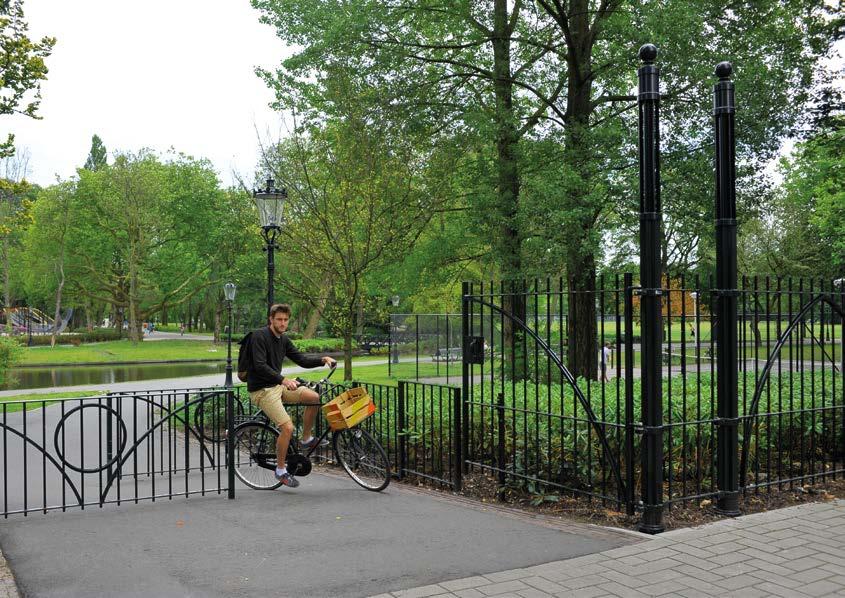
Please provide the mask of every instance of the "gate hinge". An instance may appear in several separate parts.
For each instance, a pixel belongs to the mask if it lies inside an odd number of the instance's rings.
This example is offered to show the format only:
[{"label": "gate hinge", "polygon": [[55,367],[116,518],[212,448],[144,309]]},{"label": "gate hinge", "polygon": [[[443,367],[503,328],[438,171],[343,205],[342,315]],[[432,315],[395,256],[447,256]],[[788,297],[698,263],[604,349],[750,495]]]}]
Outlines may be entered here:
[{"label": "gate hinge", "polygon": [[646,288],[638,287],[633,289],[633,294],[643,296],[663,296],[663,289],[659,288]]},{"label": "gate hinge", "polygon": [[718,418],[713,420],[714,426],[725,427],[737,427],[739,424],[740,418]]},{"label": "gate hinge", "polygon": [[712,289],[711,293],[715,294],[718,298],[725,297],[740,297],[740,291],[736,289]]}]

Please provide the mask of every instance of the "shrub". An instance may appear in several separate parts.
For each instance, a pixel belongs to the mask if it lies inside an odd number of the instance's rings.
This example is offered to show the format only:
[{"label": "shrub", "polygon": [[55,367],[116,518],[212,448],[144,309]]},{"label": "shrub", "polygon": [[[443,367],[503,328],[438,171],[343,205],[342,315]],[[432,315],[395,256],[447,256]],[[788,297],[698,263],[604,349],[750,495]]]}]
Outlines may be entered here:
[{"label": "shrub", "polygon": [[[56,344],[67,345],[78,345],[86,343],[103,342],[108,341],[119,340],[121,337],[119,333],[112,329],[94,329],[96,330],[77,333],[62,334],[56,337]],[[46,346],[50,345],[51,339],[51,335],[33,335],[31,346]],[[28,340],[22,340],[22,344],[28,343]],[[24,334],[17,338],[24,339]]]},{"label": "shrub", "polygon": [[5,384],[8,376],[8,370],[14,367],[21,359],[23,352],[23,347],[16,338],[7,336],[0,336],[0,384]]}]

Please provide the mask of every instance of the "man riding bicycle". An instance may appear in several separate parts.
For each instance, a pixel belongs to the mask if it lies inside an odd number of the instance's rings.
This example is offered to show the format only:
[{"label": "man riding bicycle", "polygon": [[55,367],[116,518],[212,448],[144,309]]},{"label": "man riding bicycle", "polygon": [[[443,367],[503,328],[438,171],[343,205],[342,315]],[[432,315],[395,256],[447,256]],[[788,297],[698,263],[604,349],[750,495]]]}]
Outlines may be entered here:
[{"label": "man riding bicycle", "polygon": [[336,368],[337,362],[329,356],[309,357],[298,351],[290,339],[285,334],[291,317],[291,307],[286,304],[273,304],[269,311],[268,326],[252,333],[248,348],[251,353],[251,364],[247,369],[247,388],[252,403],[263,411],[280,430],[276,446],[277,456],[277,467],[274,475],[282,484],[292,488],[299,486],[299,481],[286,470],[286,457],[293,430],[292,422],[283,404],[300,404],[309,405],[304,409],[302,434],[300,446],[305,449],[310,449],[319,441],[311,435],[318,411],[319,397],[315,391],[300,385],[295,379],[281,375],[282,362],[286,356],[300,367],[311,368],[327,365]]}]

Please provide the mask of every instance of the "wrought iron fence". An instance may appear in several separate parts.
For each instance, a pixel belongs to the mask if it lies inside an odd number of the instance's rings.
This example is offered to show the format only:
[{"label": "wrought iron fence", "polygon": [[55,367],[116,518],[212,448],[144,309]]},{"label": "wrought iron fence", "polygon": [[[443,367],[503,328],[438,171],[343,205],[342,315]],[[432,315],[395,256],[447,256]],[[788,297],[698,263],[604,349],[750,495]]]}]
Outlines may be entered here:
[{"label": "wrought iron fence", "polygon": [[2,495],[3,515],[90,507],[220,492],[228,489],[225,461],[225,434],[221,433],[225,420],[201,408],[205,402],[223,403],[227,390],[218,388],[118,393],[90,397],[43,400],[5,401],[0,406],[0,428],[2,432]]},{"label": "wrought iron fence", "polygon": [[[739,426],[740,489],[749,491],[839,477],[845,474],[845,380],[843,376],[843,317],[845,296],[828,283],[748,278],[740,282],[736,343],[739,407],[738,420],[728,421],[718,413],[716,329],[720,323],[710,310],[718,299],[712,280],[693,278],[664,279],[660,295],[663,326],[660,354],[661,416],[659,425],[649,430],[642,415],[642,346],[637,309],[639,289],[632,275],[599,278],[595,290],[579,291],[560,279],[465,286],[467,352],[464,363],[464,456],[470,469],[495,473],[500,483],[539,493],[565,491],[625,508],[631,513],[641,506],[633,491],[644,484],[643,443],[646,435],[658,435],[662,448],[660,509],[679,502],[724,495],[717,481],[717,439],[719,426]],[[577,294],[593,296],[596,309],[595,344],[589,352],[596,365],[594,377],[574,375],[577,359],[569,354],[572,329],[565,315]],[[606,342],[613,360],[603,358]],[[512,312],[514,304],[522,307],[519,317]]]}]

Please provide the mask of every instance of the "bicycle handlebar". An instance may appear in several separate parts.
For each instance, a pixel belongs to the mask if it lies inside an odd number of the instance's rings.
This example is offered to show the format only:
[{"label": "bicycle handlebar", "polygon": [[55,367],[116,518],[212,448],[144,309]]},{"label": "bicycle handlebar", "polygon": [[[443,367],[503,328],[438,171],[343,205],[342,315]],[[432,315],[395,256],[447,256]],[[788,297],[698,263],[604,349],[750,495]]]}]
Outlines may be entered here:
[{"label": "bicycle handlebar", "polygon": [[337,369],[337,362],[334,362],[330,367],[329,373],[321,380],[317,382],[311,381],[306,380],[300,377],[296,377],[295,380],[301,385],[307,386],[309,388],[316,388],[318,384],[328,381]]}]

